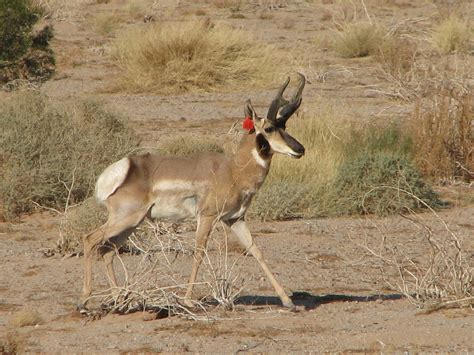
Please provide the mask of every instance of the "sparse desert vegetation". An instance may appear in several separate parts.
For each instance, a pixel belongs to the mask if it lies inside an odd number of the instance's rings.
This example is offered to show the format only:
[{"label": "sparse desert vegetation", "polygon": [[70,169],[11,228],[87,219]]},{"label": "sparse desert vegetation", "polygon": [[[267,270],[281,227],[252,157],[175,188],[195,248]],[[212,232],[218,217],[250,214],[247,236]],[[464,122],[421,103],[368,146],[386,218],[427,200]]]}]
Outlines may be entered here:
[{"label": "sparse desert vegetation", "polygon": [[375,54],[377,50],[382,44],[384,40],[384,33],[383,29],[376,25],[365,22],[356,22],[354,23],[350,23],[344,24],[340,30],[335,33],[334,44],[333,43],[334,49],[342,58],[349,58],[364,57],[370,55]]},{"label": "sparse desert vegetation", "polygon": [[112,56],[122,70],[122,74],[117,89],[135,92],[151,91],[162,93],[179,93],[200,90],[206,91],[225,90],[229,87],[255,86],[259,87],[273,81],[275,73],[284,69],[282,62],[276,60],[276,49],[255,40],[251,34],[222,25],[215,25],[211,22],[203,21],[192,21],[183,23],[166,25],[156,24],[127,30],[120,34],[113,45]]},{"label": "sparse desert vegetation", "polygon": [[473,49],[473,39],[474,31],[468,20],[463,19],[453,14],[451,14],[448,18],[444,19],[440,24],[435,27],[433,35],[433,41],[438,49],[440,51],[445,54],[455,52],[467,52]]},{"label": "sparse desert vegetation", "polygon": [[[287,1],[283,0],[162,0],[8,0],[0,3],[0,79],[7,83],[0,88],[0,292],[0,352],[181,352],[408,352],[472,352],[473,264],[474,165],[473,6],[470,1],[340,0]],[[219,224],[213,231],[195,289],[195,308],[184,307],[183,300],[195,243],[196,223],[143,222],[114,261],[120,287],[112,288],[96,259],[90,310],[76,312],[83,274],[82,237],[106,221],[106,210],[92,198],[96,178],[104,167],[130,153],[150,152],[175,156],[202,152],[231,153],[245,132],[241,128],[245,100],[250,98],[258,114],[265,116],[278,82],[301,71],[307,79],[301,107],[289,122],[286,130],[306,147],[305,156],[298,160],[275,155],[269,174],[245,218],[250,230],[275,275],[297,307],[295,313],[285,312],[256,261],[241,247],[227,226]],[[44,68],[28,62],[29,53],[44,50]],[[14,3],[26,23],[18,25],[20,17],[5,15]],[[6,64],[21,61],[20,70],[5,72]],[[42,77],[28,75],[26,62]],[[292,81],[285,97],[291,98]]]},{"label": "sparse desert vegetation", "polygon": [[119,116],[109,112],[96,102],[86,101],[71,107],[60,103],[36,92],[20,92],[11,96],[0,109],[0,121],[3,128],[0,134],[1,178],[0,189],[2,197],[0,199],[7,218],[14,218],[23,213],[32,211],[36,205],[63,210],[66,201],[73,204],[81,201],[93,192],[97,174],[110,163],[137,148],[139,140],[127,125]]},{"label": "sparse desert vegetation", "polygon": [[20,327],[33,326],[41,324],[43,320],[38,311],[31,309],[26,308],[14,314],[10,321],[10,324],[16,327]]}]

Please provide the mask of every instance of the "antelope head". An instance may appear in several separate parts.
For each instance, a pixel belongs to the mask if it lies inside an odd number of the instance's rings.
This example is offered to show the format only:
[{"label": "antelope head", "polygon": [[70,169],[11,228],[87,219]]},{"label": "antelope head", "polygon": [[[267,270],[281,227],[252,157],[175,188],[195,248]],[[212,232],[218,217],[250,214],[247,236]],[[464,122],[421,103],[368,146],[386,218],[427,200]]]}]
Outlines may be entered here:
[{"label": "antelope head", "polygon": [[257,136],[257,142],[260,153],[265,154],[280,153],[298,159],[304,155],[305,149],[303,145],[286,132],[286,122],[300,106],[302,99],[301,95],[306,82],[305,78],[302,74],[298,73],[300,81],[298,87],[290,101],[283,98],[283,94],[290,81],[289,77],[279,89],[275,98],[270,105],[266,118],[262,118],[257,115],[249,99],[246,104],[245,111],[246,116],[252,119],[255,132]]}]

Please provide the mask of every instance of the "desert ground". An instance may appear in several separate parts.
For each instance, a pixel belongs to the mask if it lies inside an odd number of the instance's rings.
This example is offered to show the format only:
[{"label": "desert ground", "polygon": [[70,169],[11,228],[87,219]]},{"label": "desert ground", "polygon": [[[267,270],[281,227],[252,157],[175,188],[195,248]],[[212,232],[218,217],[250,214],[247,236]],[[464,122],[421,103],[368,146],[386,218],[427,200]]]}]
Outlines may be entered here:
[{"label": "desert ground", "polygon": [[[470,307],[445,307],[435,310],[418,307],[399,290],[389,287],[401,282],[394,269],[384,270],[365,246],[375,247],[385,237],[405,247],[415,259],[429,254],[416,224],[400,216],[380,217],[344,217],[261,222],[251,219],[249,226],[269,265],[296,305],[296,311],[284,310],[256,261],[250,256],[242,256],[233,236],[229,235],[229,260],[238,260],[238,279],[242,289],[232,310],[213,305],[190,313],[161,318],[147,311],[124,314],[82,314],[75,309],[82,289],[82,256],[54,253],[61,216],[50,211],[40,209],[16,222],[0,222],[0,338],[4,344],[15,344],[21,352],[96,352],[119,353],[152,352],[195,352],[218,353],[257,352],[429,353],[438,352],[468,353],[474,351],[474,314]],[[241,1],[237,17],[225,1],[146,1],[121,27],[143,21],[143,15],[152,15],[155,22],[167,23],[207,18],[252,32],[258,39],[291,53],[293,71],[303,72],[308,78],[301,110],[311,112],[319,103],[330,100],[338,106],[340,121],[352,123],[406,118],[412,110],[412,103],[394,99],[382,93],[390,84],[380,74],[378,65],[369,58],[340,59],[331,49],[327,39],[333,29],[332,18],[360,3],[336,1]],[[96,16],[110,12],[126,15],[131,9],[124,0],[99,1],[73,0],[44,2],[56,8],[49,19],[56,29],[52,47],[56,54],[57,66],[55,76],[37,89],[51,97],[67,103],[92,96],[129,118],[144,147],[157,145],[162,139],[180,133],[190,133],[220,140],[233,124],[242,119],[245,100],[250,97],[257,108],[263,113],[275,93],[276,85],[271,83],[264,89],[247,88],[217,92],[192,92],[181,94],[128,93],[109,89],[118,70],[107,54],[111,33],[103,34],[90,25]],[[450,208],[420,214],[423,223],[441,235],[449,229],[461,240],[471,267],[474,255],[474,185],[449,183],[436,188],[451,203]],[[440,1],[370,1],[365,3],[371,19],[389,26],[405,21],[427,37],[432,25],[440,20]],[[103,266],[96,259],[93,279],[95,290],[106,290],[108,285]],[[184,279],[190,270],[192,255],[183,252],[172,266]],[[13,321],[23,309],[38,314],[37,325],[19,326]],[[141,255],[123,253],[121,259],[130,271],[141,261]],[[192,244],[193,232],[186,229],[180,236]],[[470,20],[474,19],[473,4],[465,4]],[[220,226],[214,236],[222,239],[226,231]],[[451,62],[454,56],[432,59]],[[124,277],[118,262],[116,266],[122,282]],[[472,55],[465,60],[474,68]],[[209,256],[217,255],[216,248],[211,248]],[[200,278],[208,276],[204,265]]]}]

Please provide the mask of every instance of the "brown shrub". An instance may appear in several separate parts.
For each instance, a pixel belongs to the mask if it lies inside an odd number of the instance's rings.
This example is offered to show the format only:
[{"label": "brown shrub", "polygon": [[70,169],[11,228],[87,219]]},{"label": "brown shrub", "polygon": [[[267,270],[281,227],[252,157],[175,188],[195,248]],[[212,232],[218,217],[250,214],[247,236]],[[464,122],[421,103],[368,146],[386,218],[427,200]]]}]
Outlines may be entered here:
[{"label": "brown shrub", "polygon": [[428,93],[428,98],[418,99],[410,124],[409,130],[412,134],[417,148],[415,158],[423,174],[435,178],[461,179],[468,182],[474,180],[474,95],[470,87],[462,85],[454,86],[454,82],[443,81],[434,83],[432,91]]},{"label": "brown shrub", "polygon": [[414,69],[417,52],[417,47],[416,43],[407,39],[396,36],[395,37],[387,38],[378,48],[375,53],[376,60],[382,64],[384,70],[394,77],[404,81],[409,80],[410,72]]}]

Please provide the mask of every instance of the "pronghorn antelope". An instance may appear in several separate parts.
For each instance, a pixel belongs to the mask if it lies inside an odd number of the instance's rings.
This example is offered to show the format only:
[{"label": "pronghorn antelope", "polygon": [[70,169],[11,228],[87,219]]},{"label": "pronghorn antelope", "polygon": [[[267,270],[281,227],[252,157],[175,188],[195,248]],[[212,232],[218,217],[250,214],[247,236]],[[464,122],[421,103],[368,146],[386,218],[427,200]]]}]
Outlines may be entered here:
[{"label": "pronghorn antelope", "polygon": [[104,203],[108,210],[109,215],[106,223],[94,231],[84,236],[84,262],[85,272],[81,307],[83,307],[91,293],[92,261],[92,252],[97,246],[106,245],[98,250],[105,263],[108,277],[112,287],[118,287],[113,267],[113,258],[117,249],[146,217],[153,219],[181,220],[193,217],[197,219],[197,227],[194,258],[185,299],[186,306],[192,306],[191,297],[198,270],[202,260],[208,238],[215,223],[221,221],[228,225],[238,238],[244,248],[254,256],[262,268],[285,307],[294,308],[293,304],[273,275],[266,263],[259,248],[255,244],[243,218],[254,195],[262,185],[269,171],[271,160],[274,153],[284,154],[294,158],[301,158],[306,150],[300,143],[286,132],[286,122],[301,104],[301,96],[305,83],[305,77],[299,73],[300,82],[291,100],[287,101],[282,96],[291,78],[285,81],[270,106],[266,118],[259,117],[248,99],[245,108],[246,120],[243,127],[249,129],[233,157],[215,153],[203,153],[187,157],[171,157],[148,154],[128,156],[108,166],[99,177],[96,186],[96,196],[99,202]]}]

